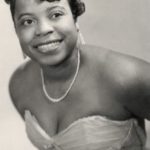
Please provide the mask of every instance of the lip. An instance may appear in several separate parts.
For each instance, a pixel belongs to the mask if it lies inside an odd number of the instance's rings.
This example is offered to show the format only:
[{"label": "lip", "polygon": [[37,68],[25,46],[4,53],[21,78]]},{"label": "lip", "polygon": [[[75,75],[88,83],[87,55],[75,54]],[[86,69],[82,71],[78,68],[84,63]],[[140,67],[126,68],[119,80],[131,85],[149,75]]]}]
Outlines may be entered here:
[{"label": "lip", "polygon": [[60,45],[63,40],[58,39],[54,39],[56,40],[44,41],[39,43],[33,46],[33,47],[39,51],[40,52],[45,53],[52,52],[59,48]]}]

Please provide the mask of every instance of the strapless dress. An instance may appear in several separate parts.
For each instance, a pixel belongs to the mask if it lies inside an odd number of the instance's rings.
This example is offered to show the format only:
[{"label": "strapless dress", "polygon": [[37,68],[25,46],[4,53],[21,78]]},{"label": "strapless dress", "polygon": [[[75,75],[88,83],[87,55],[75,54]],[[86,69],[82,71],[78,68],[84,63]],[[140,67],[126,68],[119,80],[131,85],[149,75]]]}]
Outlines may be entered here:
[{"label": "strapless dress", "polygon": [[26,110],[25,115],[26,131],[29,138],[35,147],[40,150],[144,150],[146,138],[146,136],[143,129],[139,126],[137,120],[135,119],[130,119],[123,121],[114,121],[102,116],[91,116],[79,119],[70,125],[65,129],[54,136],[50,137],[46,132],[39,124],[34,115],[29,112],[31,111]]}]

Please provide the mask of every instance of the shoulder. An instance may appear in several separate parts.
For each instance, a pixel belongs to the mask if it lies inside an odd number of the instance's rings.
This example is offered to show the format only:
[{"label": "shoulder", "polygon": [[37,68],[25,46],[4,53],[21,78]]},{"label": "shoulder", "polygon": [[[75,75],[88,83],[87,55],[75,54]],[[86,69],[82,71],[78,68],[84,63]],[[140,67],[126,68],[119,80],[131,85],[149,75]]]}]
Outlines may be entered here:
[{"label": "shoulder", "polygon": [[16,86],[24,81],[23,79],[26,79],[24,78],[28,76],[27,75],[30,71],[31,66],[32,68],[32,61],[30,60],[25,60],[23,63],[16,68],[11,76],[9,84],[11,87],[12,85],[17,87],[16,88],[19,86]]},{"label": "shoulder", "polygon": [[[107,85],[107,91],[109,90],[113,97],[111,98],[118,102],[122,106],[129,112],[133,115],[136,116],[150,119],[150,115],[149,117],[150,111],[150,80],[150,63],[146,61],[136,57],[114,51],[108,49],[102,48],[93,48],[89,47],[85,49],[89,51],[89,54],[93,56],[89,56],[91,61],[96,63],[94,63],[96,67],[94,67],[98,70],[99,80],[99,85],[102,81],[103,85]],[[92,49],[94,50],[94,53],[91,52]]]},{"label": "shoulder", "polygon": [[133,79],[137,76],[143,75],[140,73],[144,73],[146,70],[148,71],[150,67],[150,63],[143,60],[139,58],[126,54],[115,51],[102,47],[87,45],[83,45],[82,48],[85,58],[87,58],[88,61],[95,62],[95,64],[99,66],[102,64],[103,66],[104,71],[108,72],[110,75],[115,76],[118,78],[119,75],[121,80],[121,78],[125,80],[126,77],[127,81],[129,79]]},{"label": "shoulder", "polygon": [[115,92],[120,103],[124,108],[134,116],[138,116],[137,117],[150,119],[150,93],[149,95],[150,87],[150,63],[144,60],[131,56],[112,51],[109,51],[106,58],[107,58],[105,62],[105,74],[107,77],[108,75],[110,80],[113,85],[114,89],[118,89]]},{"label": "shoulder", "polygon": [[128,86],[140,83],[144,84],[145,83],[149,81],[150,81],[149,72],[150,74],[150,63],[146,61],[136,57],[130,55],[124,54],[118,52],[112,51],[110,50],[107,54],[105,62],[106,69],[114,79],[124,86]]},{"label": "shoulder", "polygon": [[100,60],[101,61],[104,57],[105,59],[105,57],[110,50],[103,47],[92,45],[82,45],[81,47],[83,54],[89,58],[89,59],[93,59],[95,56],[95,60]]},{"label": "shoulder", "polygon": [[92,66],[90,67],[95,68],[97,69],[92,71],[96,71],[97,72],[100,68],[101,70],[102,65],[105,63],[106,59],[107,56],[110,50],[107,49],[102,47],[91,45],[82,45],[81,50],[81,56],[83,60],[82,61],[86,63],[89,67]]},{"label": "shoulder", "polygon": [[126,54],[121,53],[116,51],[111,50],[106,48],[93,46],[87,45],[82,46],[83,52],[88,61],[94,62],[97,68],[102,65],[100,68],[106,75],[113,77],[111,78],[121,83],[127,84],[128,82],[130,83],[135,81],[138,82],[145,82],[145,79],[147,82],[147,79],[150,80],[150,74],[149,76],[150,70],[150,62],[148,62],[139,58]]},{"label": "shoulder", "polygon": [[19,112],[21,113],[22,109],[21,111],[20,105],[22,102],[23,98],[26,94],[27,97],[27,94],[25,93],[29,92],[26,90],[29,89],[28,87],[30,80],[29,80],[31,72],[31,71],[34,67],[32,66],[34,66],[32,61],[30,60],[28,60],[24,62],[16,69],[15,70],[12,75],[9,82],[9,90],[10,96],[11,98],[13,103]]},{"label": "shoulder", "polygon": [[24,72],[25,74],[28,67],[29,65],[30,67],[30,62],[31,64],[30,60],[26,60],[22,63],[15,69],[10,78],[10,83],[9,81],[10,84],[8,85],[12,85],[17,84],[17,80],[18,82],[22,76],[23,78],[24,74]]}]

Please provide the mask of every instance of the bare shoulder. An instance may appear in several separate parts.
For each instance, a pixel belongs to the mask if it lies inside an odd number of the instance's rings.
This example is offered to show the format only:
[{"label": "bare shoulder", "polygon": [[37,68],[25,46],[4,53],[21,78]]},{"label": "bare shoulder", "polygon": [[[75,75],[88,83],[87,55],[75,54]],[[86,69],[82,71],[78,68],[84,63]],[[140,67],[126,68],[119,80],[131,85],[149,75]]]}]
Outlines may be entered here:
[{"label": "bare shoulder", "polygon": [[22,113],[21,111],[22,111],[20,107],[20,103],[22,103],[23,98],[27,91],[29,83],[30,82],[29,77],[31,73],[31,70],[33,67],[32,61],[28,60],[29,61],[26,61],[19,66],[14,72],[11,77],[9,83],[9,92],[13,103],[19,112]]},{"label": "bare shoulder", "polygon": [[[92,45],[82,45],[82,47],[81,48],[85,56],[89,58],[87,59],[90,59],[91,62],[93,60],[102,62],[106,59],[105,58],[109,52],[110,50],[103,47],[96,46]],[[93,59],[94,58],[96,59]]]},{"label": "bare shoulder", "polygon": [[[134,75],[135,75],[134,72],[136,69],[141,69],[140,66],[148,65],[149,63],[145,61],[140,59],[133,56],[132,56],[118,52],[102,47],[88,45],[84,45],[82,48],[84,54],[88,60],[89,61],[97,63],[99,66],[101,62],[104,66],[103,67],[110,72],[111,72],[111,75],[117,75],[119,73],[129,73],[129,76]],[[112,71],[113,70],[115,71]]]},{"label": "bare shoulder", "polygon": [[106,85],[107,89],[112,96],[112,100],[116,101],[128,112],[133,116],[150,119],[150,87],[150,63],[146,61],[133,56],[132,56],[107,49],[99,47],[89,47],[88,45],[88,49],[86,46],[85,53],[87,49],[87,51],[88,60],[91,60],[91,62],[94,62],[92,68],[94,68],[98,73],[99,77],[97,81],[97,83],[101,84]]},{"label": "bare shoulder", "polygon": [[81,50],[81,55],[83,55],[82,59],[84,59],[81,61],[85,62],[85,63],[88,67],[89,68],[93,69],[91,71],[96,73],[97,71],[97,73],[101,72],[104,64],[105,64],[106,60],[106,58],[110,50],[102,47],[90,45],[83,45],[81,48],[82,52]]},{"label": "bare shoulder", "polygon": [[110,51],[107,56],[106,63],[105,61],[107,74],[111,79],[111,80],[118,89],[116,93],[120,93],[119,98],[120,102],[124,108],[134,116],[142,118],[145,118],[150,119],[150,93],[149,95],[150,87],[150,63],[144,60],[131,56],[124,54],[123,54],[116,52]]},{"label": "bare shoulder", "polygon": [[117,80],[120,84],[124,84],[124,86],[127,86],[133,84],[143,83],[143,84],[150,81],[149,72],[150,74],[150,63],[146,61],[136,57],[125,54],[120,53],[118,52],[112,51],[110,50],[107,54],[105,62],[107,71],[113,76],[115,80]]},{"label": "bare shoulder", "polygon": [[94,63],[95,66],[96,64],[97,71],[99,70],[109,77],[117,83],[126,85],[137,82],[146,82],[150,81],[150,63],[146,61],[136,57],[126,54],[125,54],[115,51],[105,48],[101,47],[98,47],[86,45],[82,48],[83,50],[83,52],[88,60],[89,61]]},{"label": "bare shoulder", "polygon": [[29,60],[25,61],[16,68],[11,76],[10,81],[10,85],[15,83],[16,85],[17,81],[19,81],[20,79],[20,78],[24,77],[27,69],[28,69],[31,64],[31,62],[32,61]]}]

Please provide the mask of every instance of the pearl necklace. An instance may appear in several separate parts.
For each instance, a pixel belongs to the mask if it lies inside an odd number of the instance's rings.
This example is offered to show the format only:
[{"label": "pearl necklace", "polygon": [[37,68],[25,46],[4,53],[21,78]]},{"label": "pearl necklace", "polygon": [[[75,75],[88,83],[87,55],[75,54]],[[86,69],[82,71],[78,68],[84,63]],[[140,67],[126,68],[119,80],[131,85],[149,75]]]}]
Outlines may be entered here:
[{"label": "pearl necklace", "polygon": [[60,97],[58,98],[54,98],[49,95],[46,88],[44,77],[43,71],[41,68],[41,78],[43,91],[45,95],[48,100],[53,102],[56,103],[54,102],[59,102],[63,100],[68,94],[72,87],[77,77],[79,71],[80,63],[80,53],[78,49],[77,62],[78,60],[77,65],[77,66],[75,74],[68,88],[64,94]]}]

